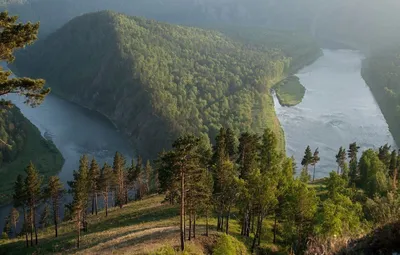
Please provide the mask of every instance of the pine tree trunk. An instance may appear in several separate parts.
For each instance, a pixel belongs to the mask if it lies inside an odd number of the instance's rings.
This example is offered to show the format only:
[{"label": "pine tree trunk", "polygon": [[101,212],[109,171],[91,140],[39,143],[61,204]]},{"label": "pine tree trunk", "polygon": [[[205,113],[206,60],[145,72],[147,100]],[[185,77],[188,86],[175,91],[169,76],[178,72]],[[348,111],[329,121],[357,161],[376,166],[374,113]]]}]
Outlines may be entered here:
[{"label": "pine tree trunk", "polygon": [[276,242],[277,226],[277,213],[275,210],[274,221],[274,227],[273,240],[274,245]]},{"label": "pine tree trunk", "polygon": [[250,235],[250,230],[251,218],[255,216],[251,215],[254,214],[248,209],[247,215],[246,228],[246,236],[249,237]]},{"label": "pine tree trunk", "polygon": [[397,182],[398,168],[396,168],[394,169],[393,178],[393,190],[397,190]]},{"label": "pine tree trunk", "polygon": [[26,213],[25,206],[23,206],[23,218],[24,216],[23,230],[25,233],[26,242],[26,246],[29,247],[29,241],[27,229],[27,218]]},{"label": "pine tree trunk", "polygon": [[196,214],[194,214],[193,223],[193,238],[196,238]]},{"label": "pine tree trunk", "polygon": [[256,231],[253,241],[251,251],[251,253],[253,253],[255,249],[256,241],[257,241],[259,237],[261,224],[260,221],[260,217],[261,219],[260,214],[258,217]]},{"label": "pine tree trunk", "polygon": [[206,216],[206,235],[208,238],[209,234],[209,230],[208,215],[208,211],[207,209]]},{"label": "pine tree trunk", "polygon": [[225,228],[226,234],[229,234],[229,226],[230,212],[230,206],[228,209],[228,212],[226,220],[226,227]]},{"label": "pine tree trunk", "polygon": [[263,228],[262,230],[263,224],[263,216],[261,216],[260,225],[259,233],[258,238],[258,246],[262,245],[261,244],[261,238],[262,232]]},{"label": "pine tree trunk", "polygon": [[35,243],[37,246],[38,242],[38,237],[36,223],[36,218],[35,209],[34,212],[34,220],[33,220],[35,235]]},{"label": "pine tree trunk", "polygon": [[55,237],[58,237],[58,222],[57,217],[58,219],[57,210],[56,202],[54,202],[53,205],[53,213],[54,221],[55,233]]},{"label": "pine tree trunk", "polygon": [[80,213],[78,209],[77,216],[77,233],[78,231],[77,240],[77,247],[79,250],[80,246],[80,234],[81,224]]},{"label": "pine tree trunk", "polygon": [[221,222],[220,231],[223,232],[224,220],[223,214],[221,214]]},{"label": "pine tree trunk", "polygon": [[189,242],[191,240],[192,228],[192,214],[193,213],[189,212],[189,229],[188,238]]},{"label": "pine tree trunk", "polygon": [[94,212],[95,202],[94,196],[94,192],[92,195],[92,204],[91,213],[93,216]]},{"label": "pine tree trunk", "polygon": [[316,165],[314,163],[313,176],[313,183],[315,179],[315,171]]},{"label": "pine tree trunk", "polygon": [[250,228],[251,233],[252,233],[256,232],[254,230],[255,223],[254,216],[251,220],[251,230]]},{"label": "pine tree trunk", "polygon": [[106,217],[108,216],[108,195],[109,195],[107,191],[107,195],[105,197],[105,202],[104,200],[105,205]]},{"label": "pine tree trunk", "polygon": [[33,248],[33,211],[31,206],[30,211],[30,220],[29,218],[30,222],[30,231],[31,241],[31,245]]},{"label": "pine tree trunk", "polygon": [[95,194],[95,213],[97,216],[98,212],[98,200],[97,191]]},{"label": "pine tree trunk", "polygon": [[181,169],[181,199],[180,218],[180,230],[181,246],[181,250],[184,251],[185,246],[184,244],[185,240],[184,231],[184,221],[185,209],[184,205],[185,201],[185,184],[184,173]]}]

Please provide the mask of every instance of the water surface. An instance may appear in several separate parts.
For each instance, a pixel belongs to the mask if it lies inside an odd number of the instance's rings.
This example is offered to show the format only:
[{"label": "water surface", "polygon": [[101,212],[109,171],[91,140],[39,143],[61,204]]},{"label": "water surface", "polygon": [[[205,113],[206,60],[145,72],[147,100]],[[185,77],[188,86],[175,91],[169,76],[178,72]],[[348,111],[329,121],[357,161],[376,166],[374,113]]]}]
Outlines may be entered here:
[{"label": "water surface", "polygon": [[347,148],[350,143],[357,142],[361,149],[376,148],[384,144],[396,145],[383,115],[367,85],[361,76],[361,63],[363,59],[363,55],[356,51],[346,50],[323,50],[324,55],[311,65],[304,68],[297,74],[306,91],[303,101],[295,107],[280,107],[278,100],[274,98],[276,112],[285,132],[287,155],[294,155],[299,167],[306,146],[310,145],[312,150],[319,148],[321,161],[316,168],[316,177],[328,176],[329,172],[337,168],[335,156],[342,145]]}]

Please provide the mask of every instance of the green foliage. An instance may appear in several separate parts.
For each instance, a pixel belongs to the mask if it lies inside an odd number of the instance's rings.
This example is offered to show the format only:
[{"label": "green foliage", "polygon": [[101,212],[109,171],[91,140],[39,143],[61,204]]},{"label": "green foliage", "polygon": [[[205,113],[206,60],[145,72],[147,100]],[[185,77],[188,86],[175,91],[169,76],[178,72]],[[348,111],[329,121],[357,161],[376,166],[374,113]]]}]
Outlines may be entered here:
[{"label": "green foliage", "polygon": [[400,96],[400,46],[395,47],[390,47],[386,49],[372,51],[369,57],[363,62],[362,75],[372,92],[389,126],[389,129],[398,144],[400,141]]},{"label": "green foliage", "polygon": [[[54,92],[69,99],[76,98],[80,104],[99,111],[113,120],[116,124],[133,137],[141,137],[146,143],[140,142],[140,146],[154,156],[160,149],[165,148],[181,133],[188,132],[198,135],[206,134],[214,139],[221,126],[228,127],[235,133],[246,131],[259,133],[267,126],[276,133],[282,150],[284,143],[280,127],[275,116],[272,98],[268,90],[288,74],[291,64],[292,58],[278,48],[269,47],[268,43],[260,44],[251,44],[236,40],[220,32],[191,27],[186,27],[167,24],[135,17],[130,17],[109,12],[102,12],[80,16],[73,20],[48,38],[34,45],[31,50],[21,52],[15,65],[17,70],[35,76],[43,76],[54,85]],[[132,116],[146,116],[140,122]],[[76,40],[76,34],[86,35]],[[114,98],[121,98],[116,105]],[[51,70],[44,66],[51,66]],[[97,92],[93,98],[93,91]]]},{"label": "green foliage", "polygon": [[359,234],[362,230],[362,207],[360,203],[356,202],[352,202],[350,198],[344,195],[339,194],[334,198],[329,198],[322,203],[322,209],[318,216],[319,225],[317,225],[316,230],[317,234],[321,235],[324,237],[331,237],[350,236]]},{"label": "green foliage", "polygon": [[302,100],[305,94],[305,88],[300,82],[299,78],[295,76],[290,76],[276,85],[274,88],[275,88],[276,94],[280,104],[283,106],[294,106],[300,103]]},{"label": "green foliage", "polygon": [[[39,23],[35,24],[27,23],[28,24],[17,23],[17,16],[9,16],[8,12],[0,12],[0,46],[1,50],[0,55],[0,61],[6,61],[10,64],[15,58],[13,54],[15,50],[23,48],[36,40],[39,27]],[[44,89],[44,80],[40,79],[35,80],[28,78],[10,78],[12,73],[9,71],[4,71],[2,67],[0,67],[0,96],[3,96],[12,93],[18,94],[25,97],[25,103],[35,106],[41,103],[44,98],[50,91],[50,89]],[[0,101],[0,110],[10,106],[11,102],[2,98]]]},{"label": "green foliage", "polygon": [[284,197],[284,203],[282,211],[283,220],[285,220],[283,226],[284,232],[283,234],[285,242],[290,245],[296,252],[300,252],[306,248],[306,242],[308,237],[312,232],[314,217],[317,211],[318,198],[317,198],[315,190],[307,187],[307,184],[296,179],[289,187]]},{"label": "green foliage", "polygon": [[249,254],[244,244],[239,241],[233,237],[225,234],[222,234],[219,238],[213,250],[213,254],[216,255],[245,255]]},{"label": "green foliage", "polygon": [[370,149],[363,152],[362,156],[359,163],[360,175],[360,187],[364,189],[369,196],[373,197],[375,193],[382,194],[388,190],[388,179],[387,181],[385,166],[379,158],[376,152]]}]

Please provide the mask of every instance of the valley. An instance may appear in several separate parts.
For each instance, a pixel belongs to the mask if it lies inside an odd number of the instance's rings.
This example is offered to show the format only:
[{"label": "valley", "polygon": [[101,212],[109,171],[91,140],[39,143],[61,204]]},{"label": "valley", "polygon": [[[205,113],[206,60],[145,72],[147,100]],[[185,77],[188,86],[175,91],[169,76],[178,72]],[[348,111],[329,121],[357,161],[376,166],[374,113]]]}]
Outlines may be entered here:
[{"label": "valley", "polygon": [[22,22],[40,21],[40,24],[15,25],[16,18],[3,11],[0,16],[0,59],[15,75],[0,68],[0,183],[0,203],[11,203],[0,208],[0,227],[3,231],[0,243],[0,254],[108,254],[191,255],[306,254],[353,254],[400,251],[396,241],[400,236],[388,232],[398,230],[400,206],[400,125],[400,65],[398,3],[394,0],[373,1],[273,0],[140,0],[132,2],[125,0],[0,0],[0,9],[19,15]]}]

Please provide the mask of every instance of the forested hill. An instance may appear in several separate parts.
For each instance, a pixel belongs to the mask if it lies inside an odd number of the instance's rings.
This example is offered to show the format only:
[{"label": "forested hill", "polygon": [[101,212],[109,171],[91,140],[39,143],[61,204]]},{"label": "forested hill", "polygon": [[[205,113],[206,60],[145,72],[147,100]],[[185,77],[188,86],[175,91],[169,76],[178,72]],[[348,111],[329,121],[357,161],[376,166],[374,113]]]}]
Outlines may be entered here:
[{"label": "forested hill", "polygon": [[[229,127],[236,131],[259,131],[267,126],[272,128],[279,136],[283,145],[282,132],[274,112],[272,99],[269,93],[269,88],[284,77],[291,68],[292,59],[279,49],[272,49],[234,40],[219,32],[197,28],[178,26],[104,11],[77,17],[53,34],[18,55],[15,66],[17,71],[25,75],[45,78],[51,86],[54,92],[70,100],[104,114],[135,141],[141,152],[146,152],[153,156],[163,148],[168,146],[178,133],[185,132],[208,134],[213,138],[221,126]],[[310,45],[299,43],[295,46],[299,52]],[[315,47],[314,57],[320,53],[319,48]]]},{"label": "forested hill", "polygon": [[373,51],[370,56],[365,59],[363,63],[362,74],[363,77],[370,88],[383,113],[395,140],[397,144],[400,144],[400,46],[386,49],[386,50]]},{"label": "forested hill", "polygon": [[14,107],[12,109],[0,111],[0,196],[0,205],[6,202],[10,202],[12,198],[14,183],[19,174],[24,174],[24,170],[30,161],[36,164],[40,173],[46,177],[56,174],[60,171],[64,162],[62,155],[51,141],[44,140],[39,131],[29,120],[24,117],[18,108]]}]

